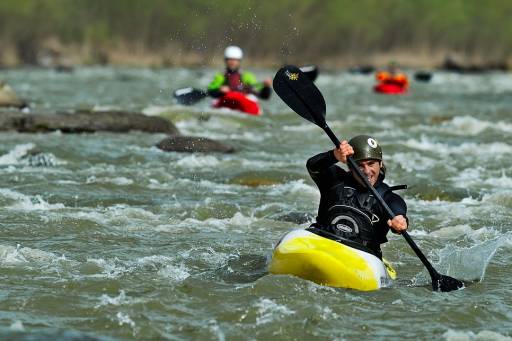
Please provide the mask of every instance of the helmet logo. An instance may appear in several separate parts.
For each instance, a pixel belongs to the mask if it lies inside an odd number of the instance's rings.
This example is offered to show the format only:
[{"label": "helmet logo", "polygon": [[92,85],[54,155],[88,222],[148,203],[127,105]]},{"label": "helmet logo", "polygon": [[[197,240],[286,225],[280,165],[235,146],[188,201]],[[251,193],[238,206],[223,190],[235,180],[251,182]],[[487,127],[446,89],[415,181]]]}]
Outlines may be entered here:
[{"label": "helmet logo", "polygon": [[369,146],[373,148],[377,148],[378,144],[376,140],[372,138],[368,138],[367,142]]},{"label": "helmet logo", "polygon": [[299,73],[292,73],[288,70],[286,70],[285,72],[286,76],[290,79],[289,80],[295,81],[298,80],[299,76]]}]

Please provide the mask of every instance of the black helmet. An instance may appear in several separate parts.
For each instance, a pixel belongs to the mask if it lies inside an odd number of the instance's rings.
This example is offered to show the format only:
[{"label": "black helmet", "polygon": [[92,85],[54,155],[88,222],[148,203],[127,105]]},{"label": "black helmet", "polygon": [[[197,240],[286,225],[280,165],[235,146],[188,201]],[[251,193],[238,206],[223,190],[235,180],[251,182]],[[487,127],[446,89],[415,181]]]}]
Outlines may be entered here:
[{"label": "black helmet", "polygon": [[354,150],[354,154],[352,157],[355,162],[368,159],[373,159],[377,160],[382,161],[382,150],[378,141],[374,138],[370,136],[366,135],[359,135],[352,138],[348,143],[352,146]]}]

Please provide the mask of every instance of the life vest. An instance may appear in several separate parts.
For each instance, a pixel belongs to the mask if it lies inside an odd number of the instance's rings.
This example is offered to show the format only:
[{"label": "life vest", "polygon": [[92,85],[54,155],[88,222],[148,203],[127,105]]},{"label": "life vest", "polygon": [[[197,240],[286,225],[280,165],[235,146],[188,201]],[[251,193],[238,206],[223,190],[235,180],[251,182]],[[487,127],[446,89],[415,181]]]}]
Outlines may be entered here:
[{"label": "life vest", "polygon": [[376,73],[376,80],[380,82],[383,82],[391,78],[391,76],[389,72],[385,71],[380,71]]},{"label": "life vest", "polygon": [[393,75],[386,71],[380,71],[376,73],[376,78],[378,82],[386,84],[395,84],[404,87],[408,86],[408,80],[405,74],[401,73],[400,73]]},{"label": "life vest", "polygon": [[225,76],[225,85],[229,86],[232,91],[235,91],[247,93],[249,92],[249,88],[247,86],[243,84],[241,74],[237,71],[231,72],[227,71],[224,76]]},{"label": "life vest", "polygon": [[[341,183],[336,190],[337,199],[334,205],[328,209],[328,219],[329,223],[328,230],[333,233],[342,238],[350,240],[372,248],[378,248],[379,242],[379,238],[376,232],[376,227],[384,213],[377,200],[370,191],[359,192],[354,188]],[[384,183],[380,183],[376,188],[377,192],[383,197],[389,191],[407,188],[405,185],[391,187]]]}]

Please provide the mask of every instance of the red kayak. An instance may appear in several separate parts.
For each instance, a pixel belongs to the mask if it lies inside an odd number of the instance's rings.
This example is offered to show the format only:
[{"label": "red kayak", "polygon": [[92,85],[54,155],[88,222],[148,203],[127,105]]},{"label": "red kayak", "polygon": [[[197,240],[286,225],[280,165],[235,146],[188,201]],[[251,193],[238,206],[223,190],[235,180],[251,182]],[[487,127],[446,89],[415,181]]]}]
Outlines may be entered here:
[{"label": "red kayak", "polygon": [[374,91],[379,93],[388,94],[402,94],[406,92],[408,87],[401,84],[391,83],[381,83],[374,86]]},{"label": "red kayak", "polygon": [[256,99],[253,95],[248,95],[241,92],[233,91],[229,91],[224,96],[217,99],[213,102],[213,107],[218,108],[229,108],[235,110],[241,111],[248,114],[253,115],[261,115],[262,113],[261,109]]}]

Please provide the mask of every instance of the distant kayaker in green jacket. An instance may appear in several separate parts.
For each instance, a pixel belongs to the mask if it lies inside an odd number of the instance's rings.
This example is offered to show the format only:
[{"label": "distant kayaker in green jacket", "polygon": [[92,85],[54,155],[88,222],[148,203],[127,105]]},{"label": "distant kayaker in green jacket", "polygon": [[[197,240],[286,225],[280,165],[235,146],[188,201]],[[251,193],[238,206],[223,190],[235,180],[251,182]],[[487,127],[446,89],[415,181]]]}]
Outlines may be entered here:
[{"label": "distant kayaker in green jacket", "polygon": [[231,91],[241,92],[245,94],[252,94],[262,99],[268,99],[272,92],[271,87],[272,81],[271,79],[267,79],[262,82],[258,82],[252,73],[240,70],[241,61],[243,57],[243,53],[240,47],[236,46],[229,46],[225,49],[224,54],[226,68],[225,72],[216,74],[213,80],[208,87],[208,92],[210,96],[217,98],[221,97]]}]

